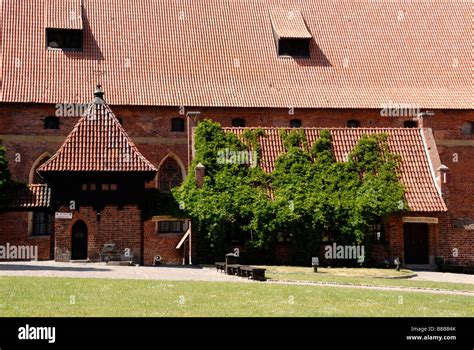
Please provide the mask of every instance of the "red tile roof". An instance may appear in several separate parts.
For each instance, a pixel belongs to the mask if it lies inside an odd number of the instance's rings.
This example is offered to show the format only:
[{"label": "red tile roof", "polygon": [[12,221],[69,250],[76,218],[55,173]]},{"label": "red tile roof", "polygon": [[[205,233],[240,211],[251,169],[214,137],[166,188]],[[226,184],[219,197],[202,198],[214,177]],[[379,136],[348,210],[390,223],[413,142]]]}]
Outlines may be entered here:
[{"label": "red tile roof", "polygon": [[157,169],[139,151],[109,107],[101,98],[97,97],[89,106],[84,116],[80,119],[57,152],[37,170],[40,174],[48,172],[81,172],[86,171],[109,172],[147,172],[156,173]]},{"label": "red tile roof", "polygon": [[270,11],[270,15],[272,26],[276,33],[279,38],[303,38],[310,39],[312,36],[308,30],[305,23],[300,11],[296,9],[282,8],[275,8]]},{"label": "red tile roof", "polygon": [[45,184],[29,184],[26,188],[22,188],[16,193],[14,198],[8,208],[17,210],[22,209],[36,209],[49,208],[51,199],[51,189]]},{"label": "red tile roof", "polygon": [[[84,52],[70,52],[45,49],[45,27],[58,19],[58,26],[64,26],[65,17],[64,0],[2,0],[2,20],[1,73],[0,102],[83,103],[89,101],[88,92],[99,82],[105,87],[110,105],[205,106],[327,108],[380,108],[383,104],[394,103],[418,104],[422,108],[473,108],[473,34],[472,17],[474,6],[472,1],[425,0],[373,1],[347,0],[284,1],[274,0],[209,0],[175,1],[118,0],[108,1],[83,0]],[[300,12],[311,35],[311,59],[278,58],[269,13],[283,7]],[[293,32],[291,28],[283,26],[282,32]],[[46,11],[51,11],[46,24]]]},{"label": "red tile roof", "polygon": [[[337,161],[344,161],[362,135],[366,134],[385,133],[389,135],[388,142],[390,149],[393,153],[399,154],[401,158],[400,173],[401,180],[406,189],[406,199],[411,210],[422,212],[439,212],[448,210],[436,186],[432,173],[428,156],[420,129],[394,128],[335,128],[330,130],[333,146],[333,151]],[[259,138],[262,152],[260,166],[268,173],[274,170],[275,162],[278,156],[285,152],[279,132],[280,128],[263,128],[267,136]],[[319,135],[321,129],[317,128],[303,128],[310,148]],[[247,128],[223,128],[228,132],[232,132],[240,136]],[[295,129],[285,129],[289,131]]]}]

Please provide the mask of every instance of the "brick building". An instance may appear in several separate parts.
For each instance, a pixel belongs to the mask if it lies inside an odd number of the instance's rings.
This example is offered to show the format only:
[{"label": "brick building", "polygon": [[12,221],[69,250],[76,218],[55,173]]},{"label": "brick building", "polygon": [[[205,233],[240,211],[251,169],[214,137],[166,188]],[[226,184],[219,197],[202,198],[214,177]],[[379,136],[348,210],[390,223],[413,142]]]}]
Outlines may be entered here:
[{"label": "brick building", "polygon": [[[138,198],[144,188],[155,187],[165,193],[185,179],[190,158],[192,125],[207,117],[238,133],[237,127],[287,128],[304,127],[309,135],[316,135],[318,128],[330,128],[333,136],[341,139],[338,157],[340,161],[363,132],[388,131],[393,150],[401,154],[404,161],[402,179],[407,188],[407,199],[412,211],[390,219],[386,229],[386,241],[379,246],[380,258],[400,256],[406,264],[432,264],[437,256],[464,264],[474,260],[474,111],[472,1],[338,1],[214,0],[183,2],[60,0],[4,0],[1,5],[0,139],[6,148],[12,177],[30,185],[7,212],[0,214],[0,243],[38,245],[41,259],[97,259],[102,245],[112,240],[121,249],[129,248],[137,262],[151,265],[158,254],[164,263],[189,262],[190,237],[187,222],[164,217],[143,221]],[[275,252],[282,262],[290,252],[283,242]],[[276,140],[268,150],[268,170],[280,141]],[[97,84],[101,84],[106,95],[91,96]],[[56,211],[65,217],[53,218]]]}]

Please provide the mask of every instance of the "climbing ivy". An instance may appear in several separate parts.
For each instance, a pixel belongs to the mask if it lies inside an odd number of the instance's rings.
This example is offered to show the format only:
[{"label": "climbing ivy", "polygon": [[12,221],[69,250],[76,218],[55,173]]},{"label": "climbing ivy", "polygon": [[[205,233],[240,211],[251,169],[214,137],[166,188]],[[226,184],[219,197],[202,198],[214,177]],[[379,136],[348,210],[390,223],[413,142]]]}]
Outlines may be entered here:
[{"label": "climbing ivy", "polygon": [[[387,134],[363,135],[348,157],[346,162],[338,162],[333,155],[330,131],[322,130],[310,150],[303,130],[279,130],[286,152],[277,158],[274,171],[268,175],[259,168],[233,161],[225,162],[219,161],[219,156],[225,149],[237,152],[247,152],[251,149],[260,151],[258,139],[266,136],[263,130],[245,131],[241,141],[234,133],[225,133],[217,122],[206,120],[197,125],[195,136],[195,158],[192,163],[190,174],[180,187],[172,190],[176,201],[183,204],[184,212],[192,219],[199,236],[198,249],[203,260],[212,261],[222,258],[224,253],[228,251],[230,243],[245,243],[251,250],[267,258],[278,237],[290,239],[298,254],[298,263],[307,264],[311,256],[319,256],[319,247],[323,234],[328,234],[340,244],[367,243],[369,227],[379,219],[405,209],[404,189],[398,178],[397,171],[400,159],[389,151]],[[198,188],[195,182],[194,168],[200,163],[206,167],[206,174],[203,186]]]}]

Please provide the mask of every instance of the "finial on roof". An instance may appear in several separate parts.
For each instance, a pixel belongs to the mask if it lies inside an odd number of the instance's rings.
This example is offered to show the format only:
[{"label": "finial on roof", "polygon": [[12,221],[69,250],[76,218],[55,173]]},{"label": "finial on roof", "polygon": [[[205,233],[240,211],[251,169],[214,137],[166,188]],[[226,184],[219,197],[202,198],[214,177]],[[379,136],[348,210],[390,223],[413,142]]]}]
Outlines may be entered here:
[{"label": "finial on roof", "polygon": [[99,83],[96,87],[96,90],[94,92],[94,97],[103,100],[104,94],[104,93],[101,88],[101,86]]}]

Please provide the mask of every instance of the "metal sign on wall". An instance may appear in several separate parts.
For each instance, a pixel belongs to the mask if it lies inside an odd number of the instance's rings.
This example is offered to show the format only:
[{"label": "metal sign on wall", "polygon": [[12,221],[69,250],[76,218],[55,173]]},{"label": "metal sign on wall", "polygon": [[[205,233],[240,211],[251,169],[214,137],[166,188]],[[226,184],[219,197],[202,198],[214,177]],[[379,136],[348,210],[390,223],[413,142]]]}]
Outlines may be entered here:
[{"label": "metal sign on wall", "polygon": [[454,219],[453,222],[454,227],[456,228],[460,228],[464,229],[468,231],[474,231],[474,220],[470,219]]},{"label": "metal sign on wall", "polygon": [[62,212],[56,212],[55,215],[55,219],[72,219],[72,213]]},{"label": "metal sign on wall", "polygon": [[403,217],[403,222],[406,223],[421,223],[434,224],[438,224],[438,218],[436,217]]}]

